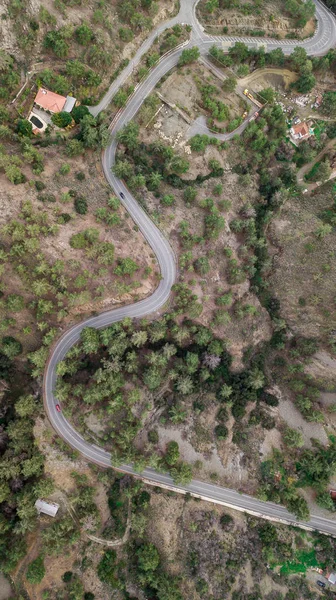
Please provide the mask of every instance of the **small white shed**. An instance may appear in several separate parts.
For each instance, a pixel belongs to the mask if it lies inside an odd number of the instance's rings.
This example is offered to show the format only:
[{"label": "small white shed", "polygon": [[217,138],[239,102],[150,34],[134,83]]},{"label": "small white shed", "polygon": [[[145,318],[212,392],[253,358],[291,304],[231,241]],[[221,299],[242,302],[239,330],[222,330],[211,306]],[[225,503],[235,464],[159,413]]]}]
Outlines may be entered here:
[{"label": "small white shed", "polygon": [[39,514],[41,513],[46,514],[52,517],[55,517],[57,513],[59,508],[59,504],[51,502],[47,502],[43,500],[39,499],[35,501],[35,506]]}]

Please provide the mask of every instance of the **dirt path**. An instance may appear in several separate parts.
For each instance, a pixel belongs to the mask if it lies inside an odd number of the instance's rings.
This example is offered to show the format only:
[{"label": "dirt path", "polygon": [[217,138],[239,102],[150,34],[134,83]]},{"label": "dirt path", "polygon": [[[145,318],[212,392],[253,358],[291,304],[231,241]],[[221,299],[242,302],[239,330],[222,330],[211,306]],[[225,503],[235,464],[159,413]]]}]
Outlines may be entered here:
[{"label": "dirt path", "polygon": [[83,532],[90,540],[102,545],[109,547],[115,547],[120,546],[124,544],[128,541],[130,533],[131,525],[131,501],[129,501],[128,509],[127,522],[126,529],[123,537],[117,540],[106,540]]},{"label": "dirt path", "polygon": [[[308,183],[304,181],[304,177],[310,170],[315,163],[322,159],[324,155],[328,152],[329,149],[334,148],[336,144],[336,140],[332,138],[323,149],[310,163],[306,164],[302,167],[301,167],[297,173],[297,183],[300,185],[305,185],[305,189],[308,193],[312,191],[321,185],[321,182]],[[333,172],[330,177],[329,180],[336,177],[336,172]]]},{"label": "dirt path", "polygon": [[90,534],[85,531],[81,526],[75,511],[69,502],[67,497],[63,493],[59,493],[64,503],[69,514],[84,536],[96,543],[110,547],[116,547],[124,544],[128,541],[130,533],[131,525],[131,501],[129,500],[128,508],[127,523],[125,532],[122,538],[115,540],[107,540]]},{"label": "dirt path", "polygon": [[27,567],[29,563],[37,557],[37,552],[36,552],[39,541],[39,533],[40,525],[38,525],[38,529],[34,531],[34,533],[31,544],[28,546],[26,554],[22,560],[18,565],[15,571],[12,575],[12,579],[15,587],[15,591],[22,597],[30,597],[27,591],[23,582],[23,577]]}]

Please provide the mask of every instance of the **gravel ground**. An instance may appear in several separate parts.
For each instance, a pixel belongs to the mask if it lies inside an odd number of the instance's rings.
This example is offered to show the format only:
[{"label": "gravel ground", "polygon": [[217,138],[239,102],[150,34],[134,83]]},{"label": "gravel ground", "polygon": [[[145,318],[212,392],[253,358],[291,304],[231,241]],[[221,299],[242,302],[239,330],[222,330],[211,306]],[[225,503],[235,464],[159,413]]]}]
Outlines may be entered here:
[{"label": "gravel ground", "polygon": [[299,430],[302,434],[304,439],[305,445],[309,447],[311,446],[311,438],[315,438],[325,445],[328,441],[327,435],[322,424],[320,423],[310,423],[306,421],[290,400],[279,400],[279,414],[281,418],[285,420],[289,427]]}]

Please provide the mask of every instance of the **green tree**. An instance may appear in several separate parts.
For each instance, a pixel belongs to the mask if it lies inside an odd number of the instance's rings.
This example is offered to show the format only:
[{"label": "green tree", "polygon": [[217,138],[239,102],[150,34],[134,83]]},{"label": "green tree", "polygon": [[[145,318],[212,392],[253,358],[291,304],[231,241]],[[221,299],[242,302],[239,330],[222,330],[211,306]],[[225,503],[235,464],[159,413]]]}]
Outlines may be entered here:
[{"label": "green tree", "polygon": [[336,93],[332,91],[328,91],[323,94],[323,98],[321,108],[321,112],[326,115],[332,117],[336,116]]},{"label": "green tree", "polygon": [[336,506],[334,502],[331,497],[330,493],[327,491],[322,491],[317,494],[316,499],[317,504],[322,508],[326,509],[332,512],[336,512]]},{"label": "green tree", "polygon": [[170,441],[167,445],[166,449],[165,458],[166,463],[171,467],[177,463],[180,458],[179,446],[177,442],[173,441]]},{"label": "green tree", "polygon": [[229,56],[236,62],[242,63],[248,59],[249,53],[248,47],[242,42],[236,42],[233,47],[232,46],[229,50]]},{"label": "green tree", "polygon": [[[71,517],[69,516],[55,522],[42,532],[42,538],[44,542],[45,550],[50,553],[55,555],[59,555],[64,552],[65,548],[68,548],[72,544],[80,537],[80,533],[76,527]],[[33,507],[36,513],[36,510],[34,506]]]},{"label": "green tree", "polygon": [[69,139],[68,141],[67,139],[65,151],[67,155],[67,156],[72,157],[81,155],[84,151],[84,147],[82,142],[80,140],[74,139]]},{"label": "green tree", "polygon": [[155,571],[158,567],[160,563],[160,558],[159,553],[155,545],[151,543],[147,543],[140,546],[137,551],[138,564],[141,571],[148,572],[146,573]]},{"label": "green tree", "polygon": [[22,296],[18,294],[10,294],[7,296],[6,305],[7,309],[12,312],[20,312],[24,307],[24,300]]},{"label": "green tree", "polygon": [[174,173],[180,175],[187,172],[188,171],[190,166],[188,161],[184,158],[177,155],[176,155],[172,157],[172,159],[166,164],[166,168],[172,173]]},{"label": "green tree", "polygon": [[83,117],[89,114],[89,111],[86,105],[80,105],[74,107],[71,112],[72,117],[77,124],[83,119]]},{"label": "green tree", "polygon": [[100,345],[99,333],[97,329],[89,327],[84,327],[81,332],[80,337],[83,348],[83,351],[87,354],[93,354],[97,353],[98,349],[99,349]]},{"label": "green tree", "polygon": [[94,36],[92,29],[85,23],[83,23],[83,24],[76,28],[75,33],[76,38],[79,44],[86,46],[90,43]]},{"label": "green tree", "polygon": [[122,161],[123,160],[117,160],[114,166],[113,170],[115,175],[121,179],[123,179],[127,181],[133,174],[133,168],[131,164],[131,163],[126,160]]},{"label": "green tree", "polygon": [[2,338],[2,345],[1,350],[7,357],[11,359],[17,356],[22,353],[22,344],[12,336],[6,336]]},{"label": "green tree", "polygon": [[182,52],[178,62],[178,66],[182,66],[188,64],[189,64],[195,61],[199,58],[200,54],[199,48],[196,46],[189,49],[184,49]]},{"label": "green tree", "polygon": [[70,113],[63,111],[58,113],[54,113],[51,118],[52,121],[57,127],[61,128],[65,128],[69,126],[72,122],[72,117]]},{"label": "green tree", "polygon": [[136,149],[138,145],[139,125],[133,121],[130,121],[122,130],[118,132],[117,136],[117,140],[126,146],[131,151]]},{"label": "green tree", "polygon": [[232,93],[234,92],[236,88],[237,82],[236,78],[234,76],[230,76],[226,78],[222,86],[223,90],[226,92]]},{"label": "green tree", "polygon": [[312,90],[316,83],[316,80],[313,74],[309,71],[305,69],[303,70],[302,70],[298,79],[295,84],[295,86],[300,93],[305,94]]},{"label": "green tree", "polygon": [[255,368],[249,372],[248,380],[249,384],[252,389],[257,390],[261,388],[265,385],[265,377],[263,373],[260,369],[256,368]]},{"label": "green tree", "polygon": [[289,511],[294,513],[298,519],[303,520],[309,520],[310,514],[308,504],[306,500],[301,496],[297,496],[292,498],[288,501],[287,506]]},{"label": "green tree", "polygon": [[293,65],[295,69],[299,71],[303,68],[306,63],[307,59],[307,55],[306,51],[303,47],[297,46],[292,53],[290,58]]},{"label": "green tree", "polygon": [[17,131],[19,135],[26,137],[31,137],[33,128],[31,122],[26,119],[19,119],[17,125]]},{"label": "green tree", "polygon": [[192,393],[194,387],[192,378],[189,376],[181,376],[177,379],[176,386],[177,391],[184,395],[188,395],[188,394]]},{"label": "green tree", "polygon": [[140,347],[146,344],[148,337],[148,333],[144,330],[141,330],[134,332],[131,337],[131,340],[132,344],[139,348]]},{"label": "green tree", "polygon": [[128,98],[128,94],[126,90],[121,88],[118,91],[113,98],[113,103],[116,107],[121,108],[126,104]]},{"label": "green tree", "polygon": [[208,258],[205,256],[201,256],[203,257],[200,257],[194,261],[194,266],[195,270],[199,275],[203,276],[207,274],[210,270],[210,266]]},{"label": "green tree", "polygon": [[97,571],[99,579],[105,583],[107,583],[113,587],[117,587],[117,582],[116,569],[117,565],[116,560],[117,556],[114,550],[110,549],[105,552],[102,558],[98,564]]},{"label": "green tree", "polygon": [[15,410],[18,415],[23,418],[25,417],[29,417],[33,416],[36,411],[36,407],[37,407],[35,398],[31,395],[25,395],[27,396],[22,396],[16,401],[15,406]]},{"label": "green tree", "polygon": [[284,443],[290,448],[299,448],[303,446],[304,442],[303,438],[302,433],[296,430],[289,427],[286,427],[283,437]]},{"label": "green tree", "polygon": [[175,484],[186,486],[191,482],[192,478],[192,470],[191,466],[184,462],[180,462],[172,468],[170,472]]},{"label": "green tree", "polygon": [[267,55],[267,62],[275,66],[281,67],[284,65],[285,61],[285,56],[282,49],[280,48],[276,48],[278,49],[272,50]]},{"label": "green tree", "polygon": [[154,170],[155,171],[152,171],[149,177],[148,184],[150,189],[152,190],[156,190],[159,188],[163,177],[162,176],[159,172]]}]

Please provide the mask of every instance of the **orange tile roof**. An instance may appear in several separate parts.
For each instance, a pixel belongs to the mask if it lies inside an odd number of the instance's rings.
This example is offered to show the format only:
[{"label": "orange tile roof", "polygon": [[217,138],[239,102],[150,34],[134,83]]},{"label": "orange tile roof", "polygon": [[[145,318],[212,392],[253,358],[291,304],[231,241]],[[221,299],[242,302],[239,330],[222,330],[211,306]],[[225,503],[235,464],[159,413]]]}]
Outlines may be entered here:
[{"label": "orange tile roof", "polygon": [[304,137],[309,134],[309,128],[306,122],[305,122],[298,124],[293,127],[293,132],[296,136],[297,135],[301,134],[301,137]]},{"label": "orange tile roof", "polygon": [[40,87],[35,98],[35,103],[43,109],[48,110],[53,113],[61,112],[64,106],[67,98],[56,93],[50,91]]}]

